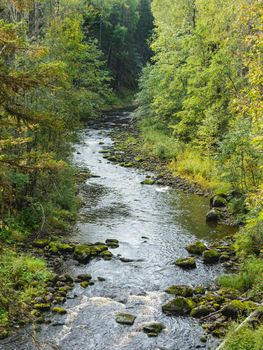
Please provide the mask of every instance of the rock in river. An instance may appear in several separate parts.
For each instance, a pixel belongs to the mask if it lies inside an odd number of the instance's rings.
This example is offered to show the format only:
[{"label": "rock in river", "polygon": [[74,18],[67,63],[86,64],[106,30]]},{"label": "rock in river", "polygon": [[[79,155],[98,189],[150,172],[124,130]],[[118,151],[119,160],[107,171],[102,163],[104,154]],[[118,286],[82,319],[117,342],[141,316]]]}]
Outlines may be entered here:
[{"label": "rock in river", "polygon": [[195,242],[191,244],[186,247],[186,250],[191,254],[202,255],[202,254],[206,249],[207,251],[207,249],[206,245],[202,242]]},{"label": "rock in river", "polygon": [[167,314],[178,316],[182,316],[189,315],[191,311],[194,306],[194,304],[192,300],[182,297],[178,297],[176,298],[171,300],[162,306],[162,311]]},{"label": "rock in river", "polygon": [[216,250],[212,249],[211,249],[204,251],[202,257],[203,255],[203,259],[204,263],[209,264],[217,263],[219,260],[219,254]]},{"label": "rock in river", "polygon": [[136,316],[130,314],[124,313],[118,313],[115,318],[116,322],[122,324],[129,325],[133,325],[134,322],[136,318]]},{"label": "rock in river", "polygon": [[158,334],[162,332],[162,330],[166,327],[162,324],[157,322],[150,322],[152,323],[148,323],[143,326],[143,331],[150,337],[154,337],[158,336]]},{"label": "rock in river", "polygon": [[196,267],[196,265],[195,258],[193,257],[190,257],[186,258],[180,258],[175,261],[175,265],[176,265],[182,268],[187,269],[192,269]]}]

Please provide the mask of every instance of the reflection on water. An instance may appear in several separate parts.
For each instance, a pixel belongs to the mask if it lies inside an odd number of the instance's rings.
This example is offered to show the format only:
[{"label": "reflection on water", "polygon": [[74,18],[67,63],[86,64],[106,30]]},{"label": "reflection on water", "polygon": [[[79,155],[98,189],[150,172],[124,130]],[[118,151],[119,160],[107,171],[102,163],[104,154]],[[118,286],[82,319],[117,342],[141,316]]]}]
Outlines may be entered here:
[{"label": "reflection on water", "polygon": [[[65,306],[68,311],[67,315],[52,317],[51,324],[43,325],[40,332],[35,335],[40,342],[49,340],[61,350],[155,350],[159,349],[174,350],[186,350],[199,348],[214,349],[216,344],[212,338],[205,345],[199,341],[203,332],[197,321],[189,318],[169,317],[161,313],[161,304],[170,297],[163,291],[171,284],[190,284],[194,285],[210,283],[223,269],[219,266],[206,266],[197,258],[197,269],[184,271],[172,264],[177,258],[188,255],[184,246],[197,239],[210,241],[230,233],[230,229],[222,226],[210,227],[205,223],[205,214],[209,207],[208,199],[161,186],[144,186],[140,184],[146,175],[136,170],[124,168],[109,162],[102,157],[101,150],[113,144],[109,136],[110,129],[121,124],[111,118],[108,123],[100,124],[84,133],[83,142],[76,145],[75,162],[80,166],[88,167],[94,175],[100,176],[90,178],[82,189],[82,195],[85,203],[81,211],[81,218],[71,239],[76,242],[92,242],[103,241],[108,238],[114,238],[120,241],[120,248],[112,250],[115,256],[112,261],[94,260],[87,266],[82,266],[70,261],[66,263],[65,269],[70,273],[76,275],[80,273],[90,272],[95,280],[102,276],[106,281],[96,281],[95,285],[84,290],[78,284],[72,293],[72,298],[67,300]],[[16,337],[0,342],[0,350],[30,350],[39,348],[23,329]],[[148,338],[141,330],[144,323],[151,321],[162,322],[166,328],[157,338]],[[123,326],[115,322],[115,314],[120,311],[133,314],[137,317],[133,326]],[[125,263],[120,260],[120,256],[131,259]],[[125,124],[126,113],[119,121]],[[43,349],[52,349],[46,342]]]}]

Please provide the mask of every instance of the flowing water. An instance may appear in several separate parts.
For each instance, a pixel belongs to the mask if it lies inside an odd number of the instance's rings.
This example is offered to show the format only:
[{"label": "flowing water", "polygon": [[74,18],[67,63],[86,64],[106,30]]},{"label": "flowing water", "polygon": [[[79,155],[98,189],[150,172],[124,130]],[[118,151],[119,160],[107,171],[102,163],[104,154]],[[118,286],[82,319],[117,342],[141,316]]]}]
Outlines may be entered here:
[{"label": "flowing water", "polygon": [[[114,257],[111,261],[93,260],[87,265],[79,265],[73,261],[67,261],[65,269],[73,275],[90,271],[96,284],[83,290],[78,284],[71,293],[71,297],[64,306],[69,312],[64,316],[52,316],[50,324],[41,326],[40,331],[32,335],[29,329],[22,330],[15,336],[0,342],[0,350],[14,350],[51,349],[56,344],[56,349],[71,350],[181,350],[202,348],[215,349],[217,340],[210,338],[206,344],[199,342],[203,332],[197,320],[181,317],[168,317],[161,312],[161,305],[171,297],[163,291],[172,284],[188,284],[195,285],[211,283],[223,269],[218,265],[206,266],[197,258],[197,268],[193,270],[183,270],[173,264],[176,259],[188,255],[184,247],[195,240],[212,241],[229,233],[229,229],[221,226],[211,227],[205,224],[205,214],[209,207],[208,199],[157,185],[147,186],[140,184],[146,174],[134,169],[120,167],[105,160],[99,152],[113,144],[109,135],[113,128],[124,129],[131,117],[128,112],[117,116],[108,118],[85,131],[81,143],[77,144],[74,159],[78,166],[89,168],[94,176],[88,180],[83,191],[85,204],[81,211],[81,218],[71,239],[75,242],[92,242],[103,241],[108,238],[114,238],[120,241],[119,248],[112,250]],[[141,330],[143,323],[157,321],[163,323],[166,328],[157,338],[149,338]],[[136,315],[134,326],[124,326],[115,322],[115,315],[119,312],[125,312]],[[129,262],[121,262],[120,256],[130,259]],[[97,277],[103,277],[106,281],[98,281]]]}]

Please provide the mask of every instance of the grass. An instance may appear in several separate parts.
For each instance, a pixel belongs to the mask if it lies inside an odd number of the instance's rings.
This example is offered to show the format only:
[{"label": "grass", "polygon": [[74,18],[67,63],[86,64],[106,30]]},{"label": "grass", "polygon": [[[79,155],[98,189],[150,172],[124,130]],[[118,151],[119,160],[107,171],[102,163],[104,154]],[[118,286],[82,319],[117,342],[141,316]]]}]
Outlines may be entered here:
[{"label": "grass", "polygon": [[201,155],[199,151],[188,145],[181,143],[172,136],[157,128],[144,122],[140,126],[142,131],[143,141],[144,143],[143,148],[144,152],[149,153],[153,156],[163,160],[167,160],[169,164],[169,168],[175,176],[179,176],[188,180],[193,181],[204,189],[209,189],[219,193],[227,193],[230,188],[230,184],[222,181],[219,176],[216,161],[211,158]]},{"label": "grass", "polygon": [[0,283],[1,287],[0,294],[0,326],[6,326],[12,318],[21,317],[26,311],[27,307],[33,298],[44,292],[45,282],[51,277],[51,273],[48,269],[44,260],[37,258],[35,258],[25,254],[20,254],[12,250],[5,248],[1,248],[0,265]]},{"label": "grass", "polygon": [[226,350],[260,350],[262,349],[263,339],[263,325],[262,325],[256,329],[250,328],[252,327],[246,326],[242,327],[239,331],[236,331],[237,324],[233,324],[229,332],[226,337],[226,341],[225,345],[223,349]]},{"label": "grass", "polygon": [[233,288],[238,290],[242,292],[247,292],[247,296],[259,301],[263,299],[263,262],[262,258],[251,256],[246,259],[242,264],[240,273],[236,274],[223,275],[218,278],[218,282],[222,287]]}]

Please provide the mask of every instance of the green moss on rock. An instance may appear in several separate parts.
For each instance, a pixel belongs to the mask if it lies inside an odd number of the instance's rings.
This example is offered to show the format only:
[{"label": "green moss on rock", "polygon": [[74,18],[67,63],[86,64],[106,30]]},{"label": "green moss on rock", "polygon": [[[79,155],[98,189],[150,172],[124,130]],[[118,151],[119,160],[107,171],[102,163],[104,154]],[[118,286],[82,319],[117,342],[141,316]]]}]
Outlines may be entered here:
[{"label": "green moss on rock", "polygon": [[136,316],[130,314],[124,313],[118,313],[115,318],[116,322],[122,324],[129,325],[133,325],[134,322],[136,318]]},{"label": "green moss on rock", "polygon": [[256,309],[256,304],[250,301],[232,300],[232,301],[225,305],[223,309],[222,308],[222,313],[223,315],[237,320],[238,316],[246,316]]},{"label": "green moss on rock", "polygon": [[39,304],[35,304],[34,303],[33,308],[40,311],[46,311],[50,310],[51,304],[49,303],[37,303]]},{"label": "green moss on rock", "polygon": [[57,313],[62,315],[67,313],[67,312],[64,308],[60,307],[53,307],[52,310],[52,312]]},{"label": "green moss on rock", "polygon": [[196,268],[196,262],[194,257],[189,257],[187,258],[180,258],[175,261],[175,265],[176,265],[182,268],[187,269],[191,269]]},{"label": "green moss on rock", "polygon": [[208,315],[214,311],[211,307],[205,305],[201,305],[199,306],[198,306],[192,309],[191,313],[190,314],[191,317],[200,318]]},{"label": "green moss on rock", "polygon": [[204,251],[202,255],[204,263],[206,264],[210,264],[217,263],[219,260],[219,254],[216,250],[212,249],[210,249],[205,251]]},{"label": "green moss on rock", "polygon": [[162,306],[162,311],[167,314],[178,316],[184,316],[189,315],[191,311],[195,305],[193,301],[189,299],[182,297],[178,297],[176,298],[171,300]]},{"label": "green moss on rock", "polygon": [[166,292],[170,294],[177,295],[175,296],[189,297],[193,296],[194,290],[191,286],[183,285],[173,285],[166,289]]},{"label": "green moss on rock", "polygon": [[186,247],[186,250],[191,254],[202,255],[202,254],[206,249],[207,251],[207,249],[206,245],[202,242],[195,242],[191,244]]}]

